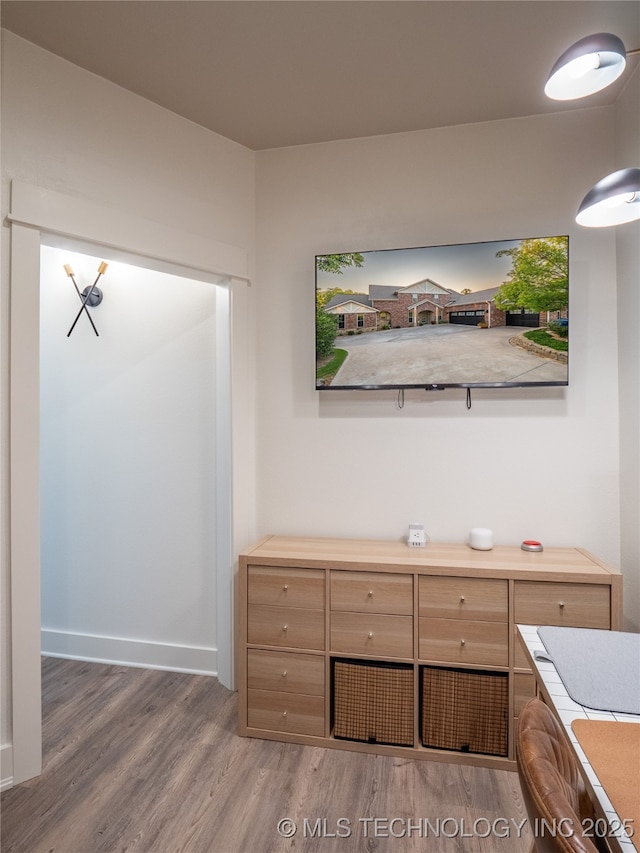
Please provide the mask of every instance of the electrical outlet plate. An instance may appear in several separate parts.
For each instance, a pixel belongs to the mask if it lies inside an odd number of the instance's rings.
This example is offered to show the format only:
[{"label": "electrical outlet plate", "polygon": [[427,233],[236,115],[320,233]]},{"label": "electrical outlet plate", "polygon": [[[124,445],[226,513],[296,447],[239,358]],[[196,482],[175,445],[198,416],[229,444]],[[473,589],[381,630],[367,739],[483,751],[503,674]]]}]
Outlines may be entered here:
[{"label": "electrical outlet plate", "polygon": [[409,531],[407,541],[408,547],[425,547],[427,540],[423,524],[409,524]]}]

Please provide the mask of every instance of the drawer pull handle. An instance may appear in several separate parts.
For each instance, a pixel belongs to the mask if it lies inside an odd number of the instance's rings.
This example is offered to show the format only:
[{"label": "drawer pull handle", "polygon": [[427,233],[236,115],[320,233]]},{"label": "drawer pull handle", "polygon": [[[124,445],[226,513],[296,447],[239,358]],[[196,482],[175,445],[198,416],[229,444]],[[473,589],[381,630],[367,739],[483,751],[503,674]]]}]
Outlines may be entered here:
[{"label": "drawer pull handle", "polygon": [[368,593],[368,597],[373,597],[373,590],[369,590]]},{"label": "drawer pull handle", "polygon": [[287,712],[286,710],[282,712],[282,717],[285,718],[287,717]]},{"label": "drawer pull handle", "polygon": [[285,678],[286,678],[288,673],[287,672],[286,670],[282,672],[282,677]]},{"label": "drawer pull handle", "polygon": [[368,634],[368,638],[371,639],[372,639],[374,635],[373,632],[369,632]]},{"label": "drawer pull handle", "polygon": [[465,646],[466,642],[464,639],[461,639],[461,646]]},{"label": "drawer pull handle", "polygon": [[460,597],[460,602],[463,603],[465,602],[465,597],[463,596]]},{"label": "drawer pull handle", "polygon": [[283,591],[286,592],[288,591],[288,584],[285,584],[283,587]]},{"label": "drawer pull handle", "polygon": [[288,625],[286,623],[285,625],[283,625],[282,629],[285,633],[288,629]]},{"label": "drawer pull handle", "polygon": [[559,606],[562,610],[564,608],[565,604],[562,600],[560,603],[559,601]]}]

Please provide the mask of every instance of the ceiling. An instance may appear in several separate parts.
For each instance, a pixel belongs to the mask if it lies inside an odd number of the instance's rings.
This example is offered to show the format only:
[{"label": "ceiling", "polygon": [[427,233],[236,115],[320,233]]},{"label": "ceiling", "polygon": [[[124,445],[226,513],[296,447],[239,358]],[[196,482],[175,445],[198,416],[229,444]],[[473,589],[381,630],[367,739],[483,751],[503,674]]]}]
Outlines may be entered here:
[{"label": "ceiling", "polygon": [[[619,95],[630,70],[615,85],[585,101],[561,103],[548,100],[542,90],[554,60],[573,42],[590,33],[606,31],[621,37],[628,51],[640,47],[640,2],[634,0],[350,0],[57,0],[1,0],[1,26],[57,55],[200,125],[255,150],[511,118],[612,103]],[[632,56],[628,65],[635,69],[640,57]]]}]

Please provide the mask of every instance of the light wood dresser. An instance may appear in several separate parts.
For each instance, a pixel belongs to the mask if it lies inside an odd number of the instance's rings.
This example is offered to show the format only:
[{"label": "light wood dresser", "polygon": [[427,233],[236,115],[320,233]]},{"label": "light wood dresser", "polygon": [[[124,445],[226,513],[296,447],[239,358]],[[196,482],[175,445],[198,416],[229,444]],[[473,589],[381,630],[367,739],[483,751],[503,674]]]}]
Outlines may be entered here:
[{"label": "light wood dresser", "polygon": [[[542,552],[524,552],[517,546],[496,546],[490,551],[474,551],[465,545],[429,543],[425,548],[411,548],[402,542],[269,536],[239,557],[236,624],[236,675],[239,694],[239,735],[320,746],[514,769],[513,726],[520,707],[534,691],[534,680],[516,637],[516,623],[622,629],[622,576],[580,548],[547,548]],[[404,722],[394,720],[397,712],[404,713]]]}]

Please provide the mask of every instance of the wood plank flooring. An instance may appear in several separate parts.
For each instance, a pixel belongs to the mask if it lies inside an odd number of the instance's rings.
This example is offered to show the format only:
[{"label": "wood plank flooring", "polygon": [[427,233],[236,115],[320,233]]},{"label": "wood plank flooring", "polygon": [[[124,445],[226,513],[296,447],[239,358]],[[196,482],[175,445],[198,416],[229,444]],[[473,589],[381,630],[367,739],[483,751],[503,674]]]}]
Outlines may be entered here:
[{"label": "wood plank flooring", "polygon": [[[370,755],[236,737],[236,696],[209,677],[54,659],[43,659],[43,708],[44,774],[3,793],[1,803],[1,853],[307,853],[455,853],[526,853],[531,841],[516,773]],[[298,829],[289,839],[278,832],[278,822],[289,817]]]}]

